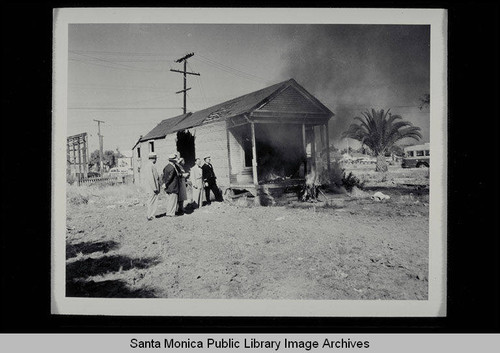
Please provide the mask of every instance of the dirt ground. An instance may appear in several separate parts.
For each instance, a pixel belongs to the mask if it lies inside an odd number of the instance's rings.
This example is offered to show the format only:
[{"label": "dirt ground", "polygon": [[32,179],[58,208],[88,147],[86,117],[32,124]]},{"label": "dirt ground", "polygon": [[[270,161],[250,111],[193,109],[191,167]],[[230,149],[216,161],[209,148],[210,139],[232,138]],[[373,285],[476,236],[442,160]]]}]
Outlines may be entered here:
[{"label": "dirt ground", "polygon": [[[339,202],[323,207],[310,203],[294,203],[287,206],[265,207],[253,207],[231,202],[215,203],[179,217],[160,217],[150,221],[146,220],[145,198],[136,187],[127,185],[101,188],[68,186],[67,220],[66,289],[67,296],[88,297],[233,298],[266,299],[401,299],[426,300],[428,295],[428,189],[397,185],[385,186],[387,179],[379,185],[355,191],[350,195],[328,195]],[[370,198],[378,190],[391,197],[387,200],[375,201]],[[164,194],[161,194],[158,214],[164,212]]]}]

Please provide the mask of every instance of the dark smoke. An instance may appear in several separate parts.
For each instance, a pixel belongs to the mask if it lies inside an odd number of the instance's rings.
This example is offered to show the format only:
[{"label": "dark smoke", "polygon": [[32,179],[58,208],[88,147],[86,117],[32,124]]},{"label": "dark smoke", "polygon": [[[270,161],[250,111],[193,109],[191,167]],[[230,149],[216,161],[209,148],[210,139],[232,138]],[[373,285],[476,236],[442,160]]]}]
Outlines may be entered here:
[{"label": "dark smoke", "polygon": [[340,135],[348,126],[354,117],[371,108],[382,109],[392,108],[392,113],[401,115],[423,129],[424,138],[428,141],[429,127],[429,114],[417,114],[420,97],[429,92],[430,66],[430,35],[429,26],[375,25],[297,25],[289,29],[290,50],[282,57],[288,64],[282,75],[284,79],[293,78],[319,99],[336,114],[330,124],[330,138],[336,145],[340,140]]}]

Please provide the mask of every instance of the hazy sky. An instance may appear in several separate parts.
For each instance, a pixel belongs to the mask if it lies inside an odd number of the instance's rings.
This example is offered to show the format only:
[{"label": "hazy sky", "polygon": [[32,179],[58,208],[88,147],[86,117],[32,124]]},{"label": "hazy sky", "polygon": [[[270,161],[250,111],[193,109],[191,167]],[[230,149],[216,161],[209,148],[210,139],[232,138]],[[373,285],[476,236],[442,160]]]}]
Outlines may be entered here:
[{"label": "hazy sky", "polygon": [[188,76],[188,111],[195,111],[291,78],[295,80],[329,107],[336,115],[330,122],[331,138],[338,148],[347,145],[339,137],[354,117],[369,108],[387,108],[423,129],[424,142],[429,142],[429,110],[419,110],[419,98],[429,92],[430,48],[429,26],[371,25],[255,25],[127,24],[73,24],[69,26],[68,117],[68,135],[89,132],[90,151],[98,149],[97,124],[93,119],[104,120],[105,124],[101,125],[105,150],[112,149],[130,150],[140,135],[144,135],[162,120],[182,113],[182,94],[174,94],[183,88],[182,75],[168,71],[183,68],[175,60],[190,52],[196,53],[188,62],[190,71],[199,72],[201,76]]}]

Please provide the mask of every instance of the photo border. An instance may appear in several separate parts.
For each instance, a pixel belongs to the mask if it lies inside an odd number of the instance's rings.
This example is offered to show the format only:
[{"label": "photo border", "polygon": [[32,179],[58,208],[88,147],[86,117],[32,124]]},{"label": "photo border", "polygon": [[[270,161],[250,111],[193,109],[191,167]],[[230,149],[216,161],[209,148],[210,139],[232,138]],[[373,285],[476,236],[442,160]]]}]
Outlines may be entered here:
[{"label": "photo border", "polygon": [[[156,316],[227,316],[294,317],[298,316],[317,317],[442,317],[446,315],[446,300],[447,212],[446,205],[447,183],[447,22],[446,10],[427,9],[285,9],[237,9],[194,9],[92,8],[78,9],[54,10],[53,113],[53,128],[52,215],[52,294],[51,310],[53,314]],[[429,291],[428,300],[394,300],[372,301],[344,300],[254,300],[232,299],[127,299],[65,298],[65,268],[66,200],[65,189],[60,186],[66,184],[65,167],[67,87],[68,60],[67,55],[68,23],[228,23],[226,18],[231,18],[231,23],[353,24],[418,24],[431,26],[431,74],[430,139],[432,160],[430,171],[429,262]]]}]

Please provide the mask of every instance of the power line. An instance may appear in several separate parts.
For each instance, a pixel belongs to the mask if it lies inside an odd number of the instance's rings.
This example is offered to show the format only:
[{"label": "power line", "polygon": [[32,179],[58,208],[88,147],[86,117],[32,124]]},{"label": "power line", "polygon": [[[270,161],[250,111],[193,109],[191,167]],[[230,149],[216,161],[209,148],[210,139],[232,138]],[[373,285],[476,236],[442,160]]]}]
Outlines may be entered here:
[{"label": "power line", "polygon": [[82,60],[74,59],[70,58],[69,61],[79,62],[90,65],[105,67],[115,69],[131,71],[138,72],[144,72],[159,73],[163,73],[163,71],[159,70],[146,70],[137,68],[135,69],[130,68],[126,67],[113,66],[108,64],[103,63],[93,62],[86,60]]},{"label": "power line", "polygon": [[153,62],[159,62],[164,63],[166,59],[169,61],[174,59],[165,57],[165,55],[161,55],[149,56],[141,54],[134,55],[134,53],[126,54],[122,55],[117,53],[106,56],[108,54],[104,54],[105,58],[88,55],[90,53],[95,53],[101,56],[105,53],[109,52],[91,51],[84,51],[70,50],[69,53],[84,56],[88,58],[92,59],[92,61],[99,61],[107,59],[117,63],[126,62],[142,62],[146,63]]},{"label": "power line", "polygon": [[160,110],[163,109],[184,109],[181,107],[69,107],[66,109],[75,110],[147,110],[151,109],[155,110],[156,109]]},{"label": "power line", "polygon": [[[90,50],[69,50],[69,52],[74,53],[83,53],[104,54],[112,54],[132,56],[163,56],[167,55],[166,53],[162,53],[142,52],[128,52],[118,51],[120,52],[114,51],[110,51]],[[170,59],[173,60],[175,59]]]},{"label": "power line", "polygon": [[193,106],[194,110],[197,110],[196,106],[195,106],[193,101],[189,94],[187,94],[187,96],[189,100]]},{"label": "power line", "polygon": [[228,69],[233,70],[245,75],[251,76],[262,81],[267,82],[267,79],[263,78],[251,73],[243,71],[225,64],[221,63],[207,57],[200,54],[199,55],[200,57],[204,59],[217,65],[219,65]]},{"label": "power line", "polygon": [[[171,59],[154,59],[140,60],[126,59],[128,60],[119,59],[115,59],[112,61],[117,63],[128,62],[147,63],[156,63],[156,62],[160,63],[164,63],[165,61],[166,60],[170,61]],[[94,60],[89,60],[92,61],[96,61],[99,59],[92,59]]]},{"label": "power line", "polygon": [[161,92],[165,92],[169,91],[169,90],[157,87],[147,86],[119,86],[107,85],[87,84],[70,84],[69,87],[77,88],[90,89],[102,89],[125,90],[137,90],[148,91]]},{"label": "power line", "polygon": [[259,80],[261,79],[256,79],[250,76],[243,75],[239,73],[226,68],[222,66],[217,65],[207,61],[200,60],[200,62],[201,62],[208,65],[225,72],[232,75],[236,77],[243,78],[250,80],[254,82],[260,83],[265,82],[267,83],[267,81]]},{"label": "power line", "polygon": [[84,57],[91,58],[96,60],[105,62],[110,63],[124,67],[136,69],[141,69],[134,66],[127,65],[119,63],[115,62],[117,61],[108,60],[93,56],[85,54],[77,53],[74,54],[82,56]]},{"label": "power line", "polygon": [[[199,76],[196,77],[197,80],[196,80],[200,88],[202,98],[205,106],[208,106],[208,102],[206,98],[205,92]],[[192,71],[194,71],[191,67],[189,63],[188,64],[188,68]]]},{"label": "power line", "polygon": [[202,62],[210,66],[220,70],[224,72],[239,78],[244,78],[250,80],[254,82],[261,83],[261,81],[256,80],[250,77],[241,75],[234,72],[212,64],[208,62]]}]

